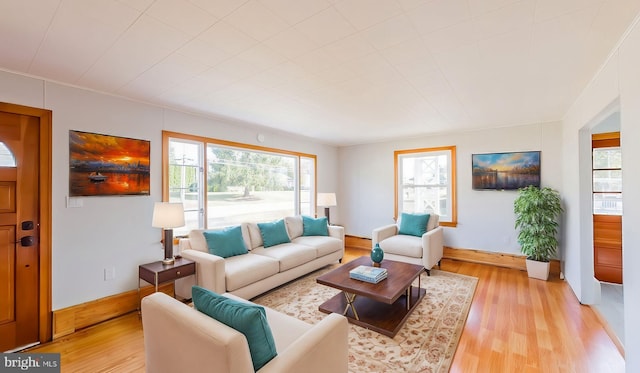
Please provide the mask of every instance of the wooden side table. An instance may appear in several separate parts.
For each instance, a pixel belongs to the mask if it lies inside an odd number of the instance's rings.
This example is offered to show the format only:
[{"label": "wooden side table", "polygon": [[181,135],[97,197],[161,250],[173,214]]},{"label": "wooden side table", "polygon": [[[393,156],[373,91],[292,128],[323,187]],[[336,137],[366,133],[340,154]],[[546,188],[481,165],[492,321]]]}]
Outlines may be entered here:
[{"label": "wooden side table", "polygon": [[140,280],[143,280],[155,286],[155,292],[157,292],[159,284],[170,282],[174,282],[175,280],[196,274],[196,266],[195,262],[184,258],[176,258],[174,263],[170,264],[164,264],[160,261],[139,265],[138,294],[140,296]]}]

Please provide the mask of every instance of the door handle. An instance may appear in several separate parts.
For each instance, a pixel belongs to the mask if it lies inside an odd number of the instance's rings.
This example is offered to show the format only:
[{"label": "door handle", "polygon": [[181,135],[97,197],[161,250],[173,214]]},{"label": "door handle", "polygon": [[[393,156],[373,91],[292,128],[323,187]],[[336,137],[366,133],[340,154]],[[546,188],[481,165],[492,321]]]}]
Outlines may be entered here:
[{"label": "door handle", "polygon": [[20,239],[21,240],[14,242],[16,243],[20,243],[21,246],[26,247],[32,246],[35,245],[35,237],[33,236],[25,236]]}]

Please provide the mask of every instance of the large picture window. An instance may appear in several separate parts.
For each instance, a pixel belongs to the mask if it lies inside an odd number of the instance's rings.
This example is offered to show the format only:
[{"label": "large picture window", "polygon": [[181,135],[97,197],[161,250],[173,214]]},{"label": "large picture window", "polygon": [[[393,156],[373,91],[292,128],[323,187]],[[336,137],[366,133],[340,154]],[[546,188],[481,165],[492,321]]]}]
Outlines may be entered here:
[{"label": "large picture window", "polygon": [[394,151],[395,162],[396,218],[403,212],[410,213],[437,213],[440,217],[440,224],[446,226],[455,226],[457,222],[456,206],[455,157],[455,146],[430,148]]},{"label": "large picture window", "polygon": [[163,131],[163,141],[166,149],[165,156],[167,162],[164,200],[184,203],[186,227],[176,229],[176,234],[186,234],[192,229],[211,229],[234,225],[244,222],[262,222],[275,220],[289,215],[300,214],[311,215],[315,214],[316,156],[213,139],[203,138]]}]

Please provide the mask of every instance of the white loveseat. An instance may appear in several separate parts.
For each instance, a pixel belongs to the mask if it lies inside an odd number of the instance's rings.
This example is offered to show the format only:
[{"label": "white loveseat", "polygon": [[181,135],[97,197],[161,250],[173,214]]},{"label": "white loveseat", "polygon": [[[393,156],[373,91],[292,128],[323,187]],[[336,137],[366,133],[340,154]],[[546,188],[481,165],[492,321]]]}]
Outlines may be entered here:
[{"label": "white loveseat", "polygon": [[[143,298],[141,308],[145,348],[146,371],[156,373],[199,372],[243,373],[254,371],[248,343],[244,335],[240,332],[163,293],[159,292]],[[312,325],[292,317],[264,307],[267,320],[276,346],[277,356],[259,369],[259,373],[322,373],[327,372],[346,373],[348,368],[348,321],[343,315],[330,314],[316,324]],[[224,295],[239,300],[231,295]]]},{"label": "white loveseat", "polygon": [[[340,261],[344,254],[344,228],[339,226],[328,226],[328,236],[303,236],[303,220],[301,216],[290,216],[284,218],[286,230],[291,242],[265,248],[259,227],[256,223],[241,223],[242,234],[248,253],[224,258],[209,253],[208,247],[202,230],[192,230],[187,238],[180,239],[179,244],[180,255],[196,262],[197,285],[218,293],[230,293],[245,299],[250,299],[278,286],[332,263]],[[176,281],[176,294],[185,298],[191,298],[191,287],[195,283],[192,277]]]},{"label": "white loveseat", "polygon": [[436,214],[431,214],[426,227],[426,232],[420,237],[411,235],[399,234],[400,228],[400,222],[380,227],[373,230],[372,235],[372,248],[378,243],[384,252],[384,258],[387,259],[405,262],[424,266],[429,276],[432,267],[437,264],[439,267],[443,254],[443,228],[439,226],[439,216]]}]

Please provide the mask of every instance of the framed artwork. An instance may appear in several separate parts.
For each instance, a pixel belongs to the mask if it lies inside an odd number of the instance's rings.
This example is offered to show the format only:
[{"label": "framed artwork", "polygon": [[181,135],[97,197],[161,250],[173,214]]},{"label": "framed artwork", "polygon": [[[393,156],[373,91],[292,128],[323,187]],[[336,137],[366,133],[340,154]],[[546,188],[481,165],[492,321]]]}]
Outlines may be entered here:
[{"label": "framed artwork", "polygon": [[491,153],[487,154],[472,154],[472,189],[477,190],[516,190],[531,185],[540,187],[540,169],[541,165],[540,160],[541,151],[529,151],[527,152]]},{"label": "framed artwork", "polygon": [[140,195],[150,195],[150,141],[70,130],[69,135],[69,197],[84,196]]}]

